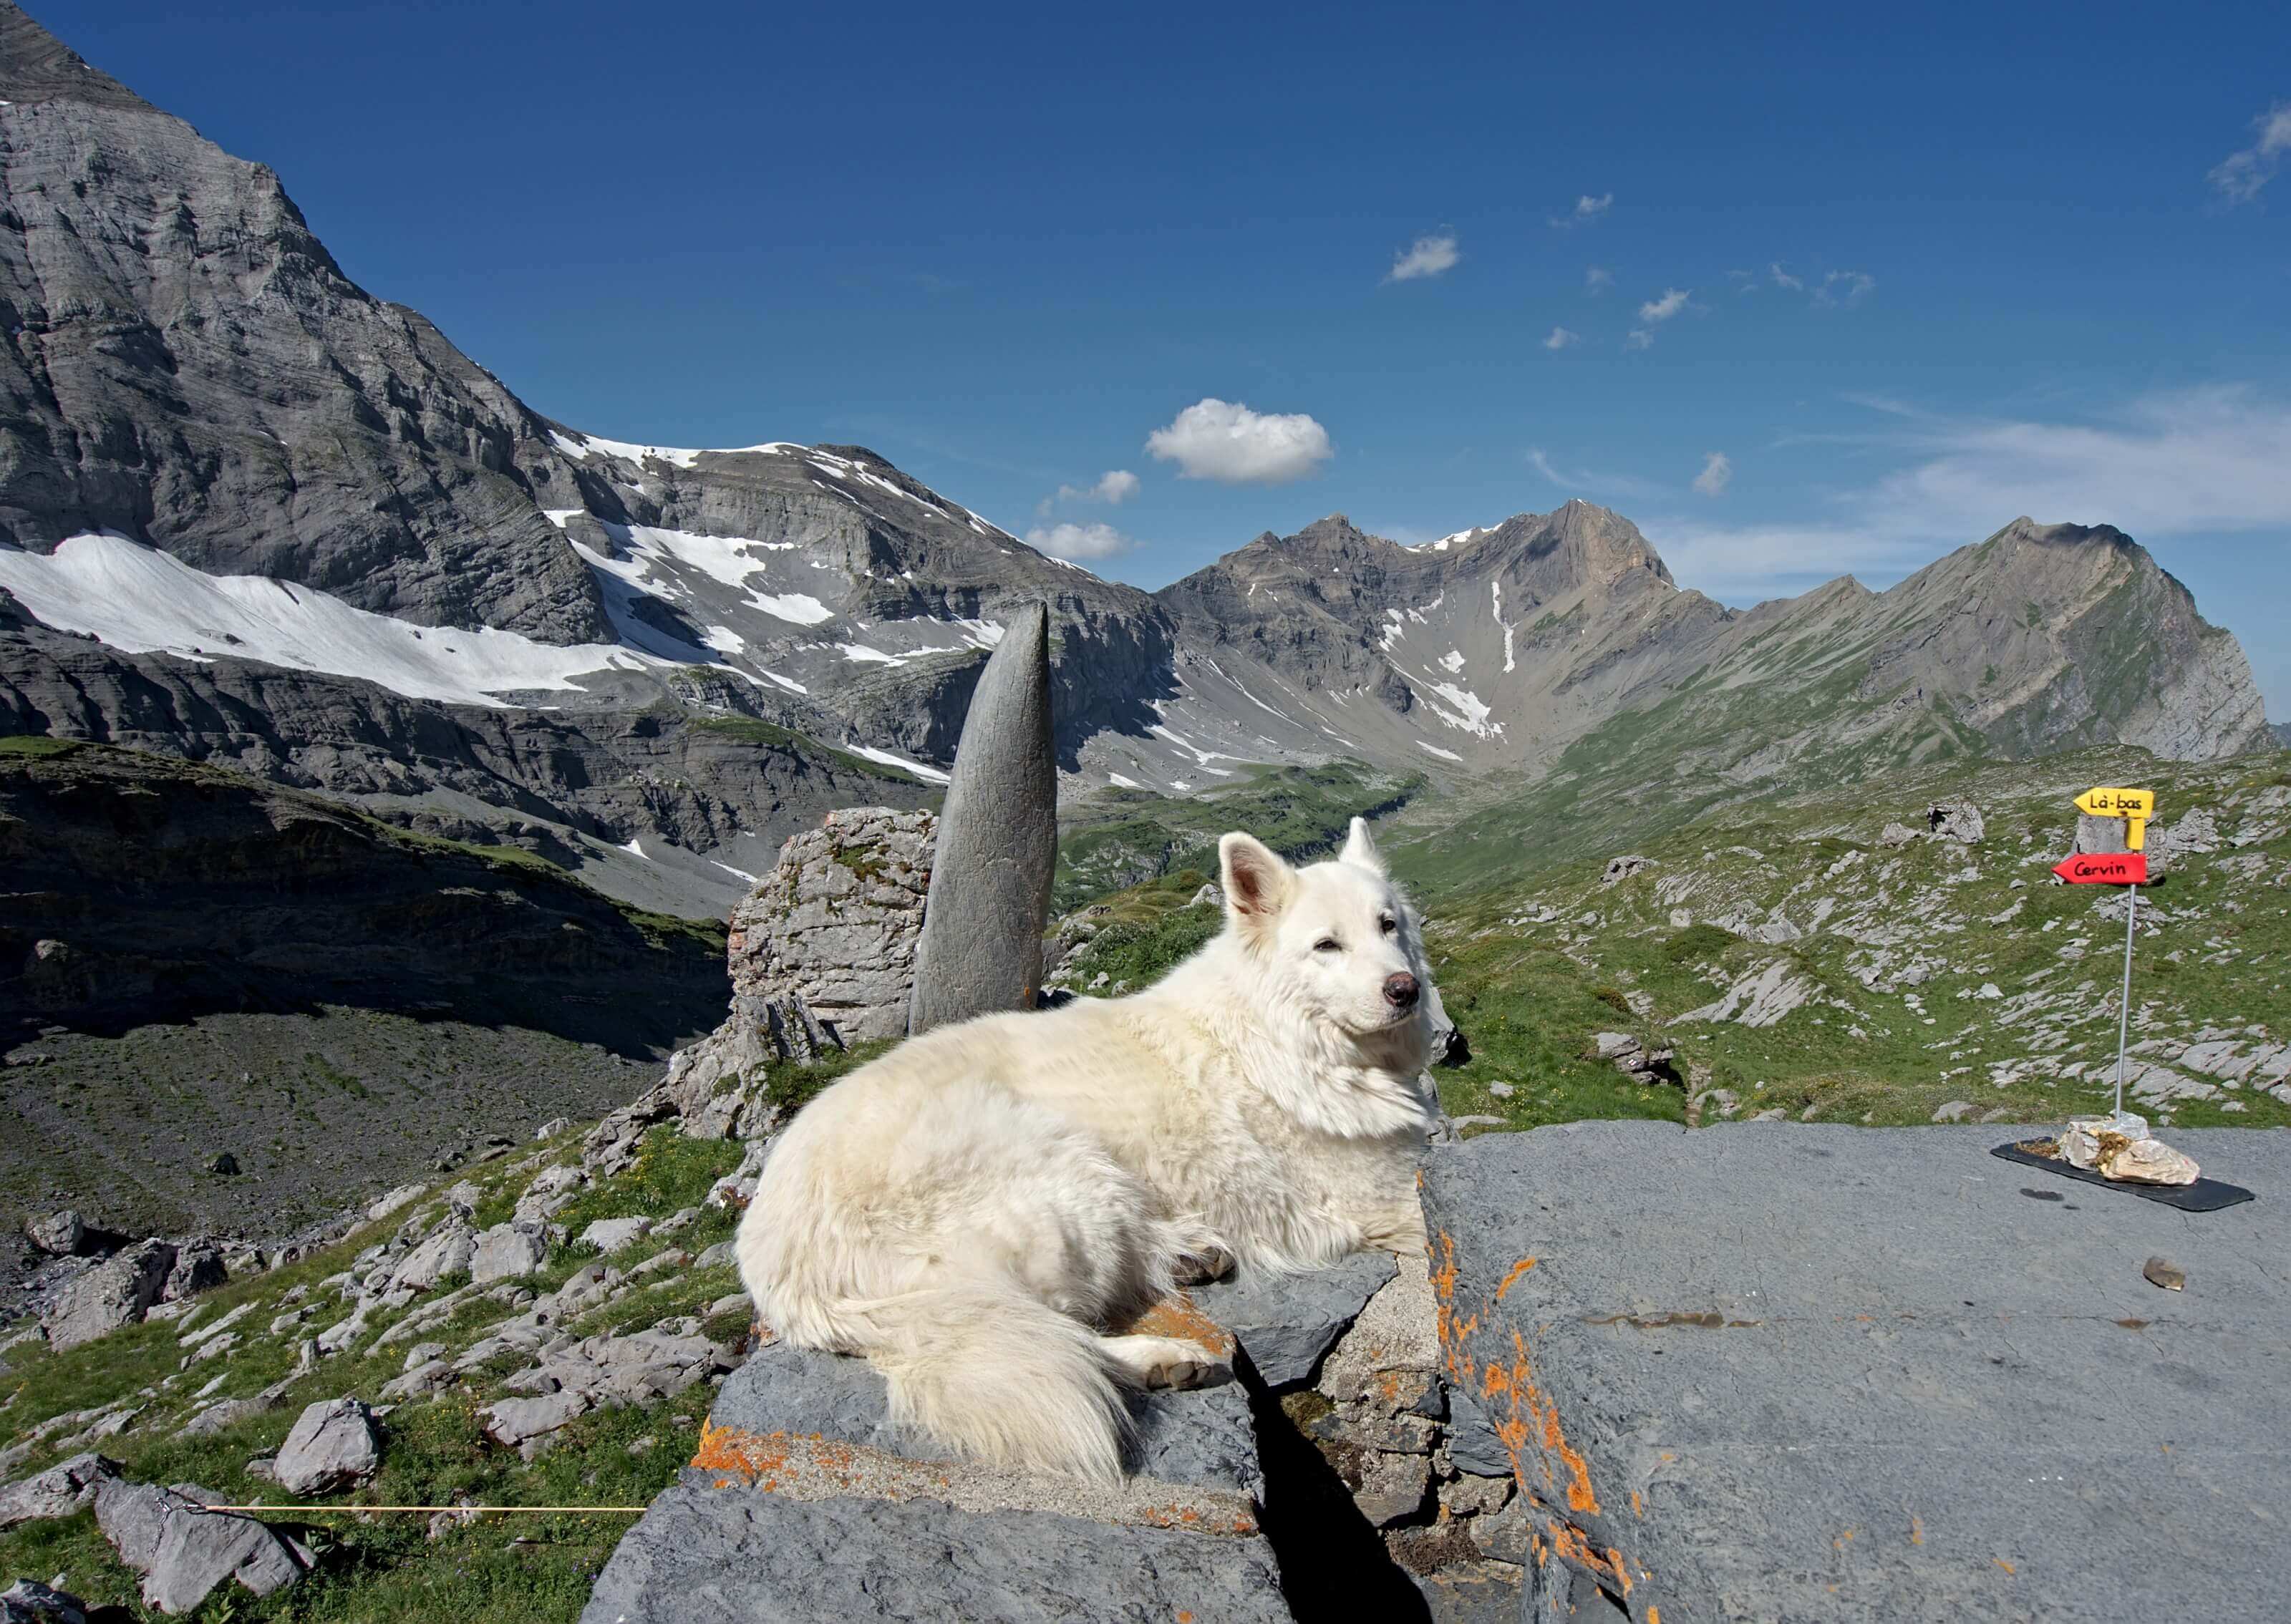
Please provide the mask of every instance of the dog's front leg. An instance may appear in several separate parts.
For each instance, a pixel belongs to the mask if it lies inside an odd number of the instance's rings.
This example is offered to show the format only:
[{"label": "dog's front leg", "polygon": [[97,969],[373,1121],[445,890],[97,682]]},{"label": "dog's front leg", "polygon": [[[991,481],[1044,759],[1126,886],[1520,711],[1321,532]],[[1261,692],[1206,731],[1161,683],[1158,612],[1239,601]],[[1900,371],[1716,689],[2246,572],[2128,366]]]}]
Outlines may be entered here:
[{"label": "dog's front leg", "polygon": [[1407,1199],[1374,1207],[1360,1219],[1363,1246],[1404,1256],[1427,1256],[1428,1238],[1422,1206],[1412,1196]]}]

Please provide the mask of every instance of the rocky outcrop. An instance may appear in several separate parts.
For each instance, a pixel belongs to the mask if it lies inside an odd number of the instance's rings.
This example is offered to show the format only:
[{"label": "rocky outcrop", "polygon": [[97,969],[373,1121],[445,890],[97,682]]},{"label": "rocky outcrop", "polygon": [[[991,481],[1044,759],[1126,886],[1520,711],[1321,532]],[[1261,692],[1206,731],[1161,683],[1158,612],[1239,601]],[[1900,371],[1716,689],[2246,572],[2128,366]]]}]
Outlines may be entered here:
[{"label": "rocky outcrop", "polygon": [[[2248,1447],[2271,1423],[2277,1393],[2249,1350],[2283,1338],[2291,1316],[2263,1267],[2291,1238],[2281,1207],[2259,1201],[2211,1214],[2199,1228],[2151,1202],[2100,1191],[2055,1203],[1989,1154],[2003,1129],[1661,1124],[1604,1121],[1484,1137],[1433,1156],[1424,1178],[1443,1356],[1459,1413],[1454,1452],[1505,1465],[1523,1508],[1526,1620],[1625,1613],[1632,1619],[2043,1617],[2077,1622],[2150,1615],[2263,1618],[2287,1467],[2279,1452]],[[2271,1135],[2217,1131],[2175,1135],[2214,1172],[2263,1189],[2291,1176],[2291,1153]],[[2176,1308],[2142,1277],[2141,1261],[2166,1249],[2204,1304]],[[1703,1244],[1714,1233],[1757,1236],[1748,1250]]]},{"label": "rocky outcrop", "polygon": [[109,1478],[94,1500],[97,1524],[124,1564],[142,1576],[141,1593],[146,1604],[171,1616],[195,1611],[218,1587],[234,1581],[258,1599],[298,1581],[311,1564],[309,1553],[261,1522],[244,1516],[205,1511],[218,1497],[194,1485],[158,1486]]},{"label": "rocky outcrop", "polygon": [[775,1108],[757,1092],[755,1072],[782,1060],[805,1061],[848,1044],[904,1036],[937,833],[931,813],[856,807],[830,812],[818,828],[787,841],[777,863],[733,912],[727,953],[733,993],[729,1015],[711,1036],[672,1057],[665,1087],[687,1134],[696,1137],[751,1137],[763,1131]]},{"label": "rocky outcrop", "polygon": [[278,1449],[271,1471],[281,1486],[294,1495],[319,1495],[334,1493],[366,1482],[381,1468],[382,1438],[374,1412],[353,1396],[309,1404],[303,1411]]},{"label": "rocky outcrop", "polygon": [[42,1321],[51,1348],[58,1351],[69,1349],[121,1327],[139,1323],[159,1299],[175,1260],[175,1247],[161,1240],[149,1239],[126,1249],[85,1272],[65,1289]]}]

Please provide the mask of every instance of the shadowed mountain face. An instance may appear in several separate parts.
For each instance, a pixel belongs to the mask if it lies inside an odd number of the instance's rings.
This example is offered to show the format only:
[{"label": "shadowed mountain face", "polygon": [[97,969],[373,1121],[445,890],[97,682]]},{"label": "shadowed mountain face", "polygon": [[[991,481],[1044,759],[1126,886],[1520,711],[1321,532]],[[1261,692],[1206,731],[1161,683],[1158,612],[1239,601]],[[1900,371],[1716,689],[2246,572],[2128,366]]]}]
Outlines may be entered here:
[{"label": "shadowed mountain face", "polygon": [[1410,549],[1328,517],[1288,538],[1267,535],[1152,596],[1047,557],[862,447],[778,444],[725,451],[630,445],[543,420],[419,316],[349,282],[265,166],[234,158],[85,64],[5,0],[0,4],[0,732],[118,740],[345,798],[401,826],[547,854],[615,895],[671,913],[720,912],[787,836],[836,804],[919,804],[942,783],[980,667],[1017,604],[1049,603],[1060,758],[1073,791],[1116,784],[1194,794],[1257,763],[1352,758],[1451,778],[1549,772],[1572,748],[1625,734],[1634,771],[1722,770],[1744,786],[1952,749],[2017,755],[2110,740],[2199,759],[2259,741],[2264,719],[2240,651],[2137,546],[2114,531],[2016,523],[1881,595],[1847,581],[1741,613],[1682,589],[1628,520],[1580,500]]}]

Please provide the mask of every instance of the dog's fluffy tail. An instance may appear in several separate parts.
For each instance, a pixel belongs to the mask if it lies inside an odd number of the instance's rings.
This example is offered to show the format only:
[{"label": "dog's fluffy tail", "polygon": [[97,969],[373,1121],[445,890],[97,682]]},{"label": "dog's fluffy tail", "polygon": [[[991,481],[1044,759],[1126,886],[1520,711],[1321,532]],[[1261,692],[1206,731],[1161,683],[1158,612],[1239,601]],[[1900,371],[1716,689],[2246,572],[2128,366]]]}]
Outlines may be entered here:
[{"label": "dog's fluffy tail", "polygon": [[891,1417],[988,1464],[1011,1469],[1060,1472],[1117,1483],[1129,1421],[1115,1377],[1118,1367],[1090,1329],[1014,1287],[984,1284],[953,1284],[844,1306],[839,1318],[860,1332],[864,1351],[888,1380]]}]

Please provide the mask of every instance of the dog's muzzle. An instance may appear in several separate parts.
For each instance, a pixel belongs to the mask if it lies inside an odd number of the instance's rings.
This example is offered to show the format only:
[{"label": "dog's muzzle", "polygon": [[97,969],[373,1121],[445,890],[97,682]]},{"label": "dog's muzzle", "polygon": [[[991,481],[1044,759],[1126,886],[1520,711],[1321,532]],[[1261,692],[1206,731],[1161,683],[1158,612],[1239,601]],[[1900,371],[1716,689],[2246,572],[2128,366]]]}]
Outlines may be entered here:
[{"label": "dog's muzzle", "polygon": [[1420,998],[1420,986],[1416,977],[1403,971],[1387,977],[1382,986],[1385,1001],[1396,1011],[1404,1012],[1413,1010]]}]

